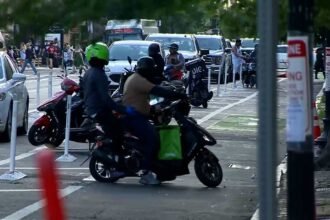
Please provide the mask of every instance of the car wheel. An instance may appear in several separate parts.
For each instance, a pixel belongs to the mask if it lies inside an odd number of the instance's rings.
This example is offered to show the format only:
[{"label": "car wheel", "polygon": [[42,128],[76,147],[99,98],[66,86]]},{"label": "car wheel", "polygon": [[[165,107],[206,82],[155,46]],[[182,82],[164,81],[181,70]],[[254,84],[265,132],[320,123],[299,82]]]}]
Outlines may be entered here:
[{"label": "car wheel", "polygon": [[18,127],[17,133],[19,134],[17,135],[23,135],[27,134],[28,128],[28,114],[29,102],[27,101],[25,108],[23,119],[23,123],[21,127]]}]

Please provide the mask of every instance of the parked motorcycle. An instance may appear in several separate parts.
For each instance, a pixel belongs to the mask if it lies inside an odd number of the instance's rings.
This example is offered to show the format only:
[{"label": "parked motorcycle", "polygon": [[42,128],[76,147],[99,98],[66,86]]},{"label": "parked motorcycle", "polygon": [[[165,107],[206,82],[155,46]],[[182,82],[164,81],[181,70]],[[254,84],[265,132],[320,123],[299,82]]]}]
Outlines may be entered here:
[{"label": "parked motorcycle", "polygon": [[[176,179],[177,176],[189,174],[189,170],[188,166],[191,161],[195,160],[194,170],[199,180],[205,185],[209,187],[216,187],[222,182],[223,174],[221,166],[218,159],[211,151],[206,148],[207,145],[215,145],[216,141],[209,132],[197,124],[193,118],[184,115],[177,109],[182,100],[172,102],[169,106],[161,110],[170,112],[179,125],[182,148],[182,160],[160,160],[156,157],[153,166],[152,171],[156,174],[159,181],[170,181]],[[144,158],[142,151],[143,147],[137,138],[127,133],[123,136],[123,145],[119,147],[112,146],[109,138],[104,134],[99,136],[92,150],[90,157],[89,167],[91,174],[97,181],[102,182],[115,183],[119,178],[130,177],[137,177],[141,176],[141,164]],[[111,174],[117,171],[125,172],[125,175],[119,177]]]},{"label": "parked motorcycle", "polygon": [[257,86],[257,78],[256,74],[257,74],[256,69],[256,67],[257,69],[255,60],[251,59],[252,58],[247,58],[245,62],[245,63],[242,64],[242,81],[243,87],[248,87],[252,88],[255,86]]},{"label": "parked motorcycle", "polygon": [[[44,144],[48,146],[57,147],[62,143],[65,137],[66,116],[67,96],[72,95],[71,117],[70,128],[70,140],[83,143],[94,141],[95,138],[90,130],[91,128],[91,121],[87,118],[84,117],[84,112],[83,103],[80,86],[74,81],[66,77],[62,76],[63,80],[61,84],[62,91],[55,93],[53,97],[38,106],[37,109],[40,112],[44,112],[44,114],[35,121],[29,130],[28,135],[28,140],[32,145],[37,146]],[[81,75],[80,80],[81,82]]]},{"label": "parked motorcycle", "polygon": [[213,96],[213,92],[208,90],[208,88],[207,84],[204,79],[207,75],[208,71],[204,60],[200,58],[197,58],[186,63],[185,66],[189,73],[187,81],[187,85],[189,89],[189,94],[191,98],[191,104],[194,106],[198,106],[202,105],[204,109],[208,107],[208,102]]}]

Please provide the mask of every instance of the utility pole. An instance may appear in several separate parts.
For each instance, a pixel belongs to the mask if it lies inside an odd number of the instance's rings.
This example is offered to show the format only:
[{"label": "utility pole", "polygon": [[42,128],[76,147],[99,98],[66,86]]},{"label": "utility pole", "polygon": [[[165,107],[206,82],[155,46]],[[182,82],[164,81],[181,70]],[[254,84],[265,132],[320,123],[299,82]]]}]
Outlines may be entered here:
[{"label": "utility pole", "polygon": [[311,220],[315,219],[314,177],[312,123],[312,67],[312,61],[313,21],[312,23],[314,0],[289,0],[288,37],[288,56],[289,60],[288,75],[288,83],[287,133],[288,171],[287,185],[288,191],[288,206],[287,208],[289,220]]},{"label": "utility pole", "polygon": [[277,146],[277,89],[276,66],[276,45],[278,41],[277,37],[278,33],[278,0],[261,0],[256,2],[258,3],[258,34],[260,38],[259,48],[263,49],[258,51],[258,61],[257,72],[262,74],[257,74],[259,84],[258,85],[259,94],[258,95],[258,114],[259,118],[258,133],[258,166],[257,164],[258,172],[259,206],[259,219],[264,220],[273,220],[277,219],[276,181]]}]

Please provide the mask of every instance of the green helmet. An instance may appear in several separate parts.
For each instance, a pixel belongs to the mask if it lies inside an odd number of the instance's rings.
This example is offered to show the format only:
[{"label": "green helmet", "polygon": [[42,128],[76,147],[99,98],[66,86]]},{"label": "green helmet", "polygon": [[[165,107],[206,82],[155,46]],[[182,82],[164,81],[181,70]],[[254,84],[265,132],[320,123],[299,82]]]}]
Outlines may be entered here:
[{"label": "green helmet", "polygon": [[106,61],[106,65],[108,63],[109,57],[109,52],[108,48],[106,44],[102,42],[96,42],[98,43],[90,44],[86,49],[86,56],[88,63],[93,58],[97,58],[97,59]]}]

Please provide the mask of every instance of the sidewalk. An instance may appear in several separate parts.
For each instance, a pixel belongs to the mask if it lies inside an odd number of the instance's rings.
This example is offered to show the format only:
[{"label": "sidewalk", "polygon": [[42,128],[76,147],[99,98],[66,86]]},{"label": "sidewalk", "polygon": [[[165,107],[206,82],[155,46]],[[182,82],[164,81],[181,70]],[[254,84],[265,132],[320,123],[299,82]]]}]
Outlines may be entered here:
[{"label": "sidewalk", "polygon": [[[330,170],[325,171],[315,171],[314,174],[315,201],[316,211],[317,220],[330,220]],[[279,212],[278,219],[283,220],[287,219],[287,172],[281,176],[280,187],[278,197],[278,208]],[[321,100],[321,96],[323,95],[323,86],[319,93],[316,96],[318,114],[324,114],[323,104]],[[321,122],[322,126],[324,124]]]},{"label": "sidewalk", "polygon": [[[330,220],[330,171],[318,171],[314,173],[315,175],[315,182],[314,180],[315,186],[315,202],[316,208],[317,220]],[[279,214],[278,219],[281,220],[286,220],[287,218],[287,185],[286,187],[287,179],[287,174],[282,175],[281,183],[281,187],[280,192],[278,196],[278,200],[279,204],[278,205]]]}]

